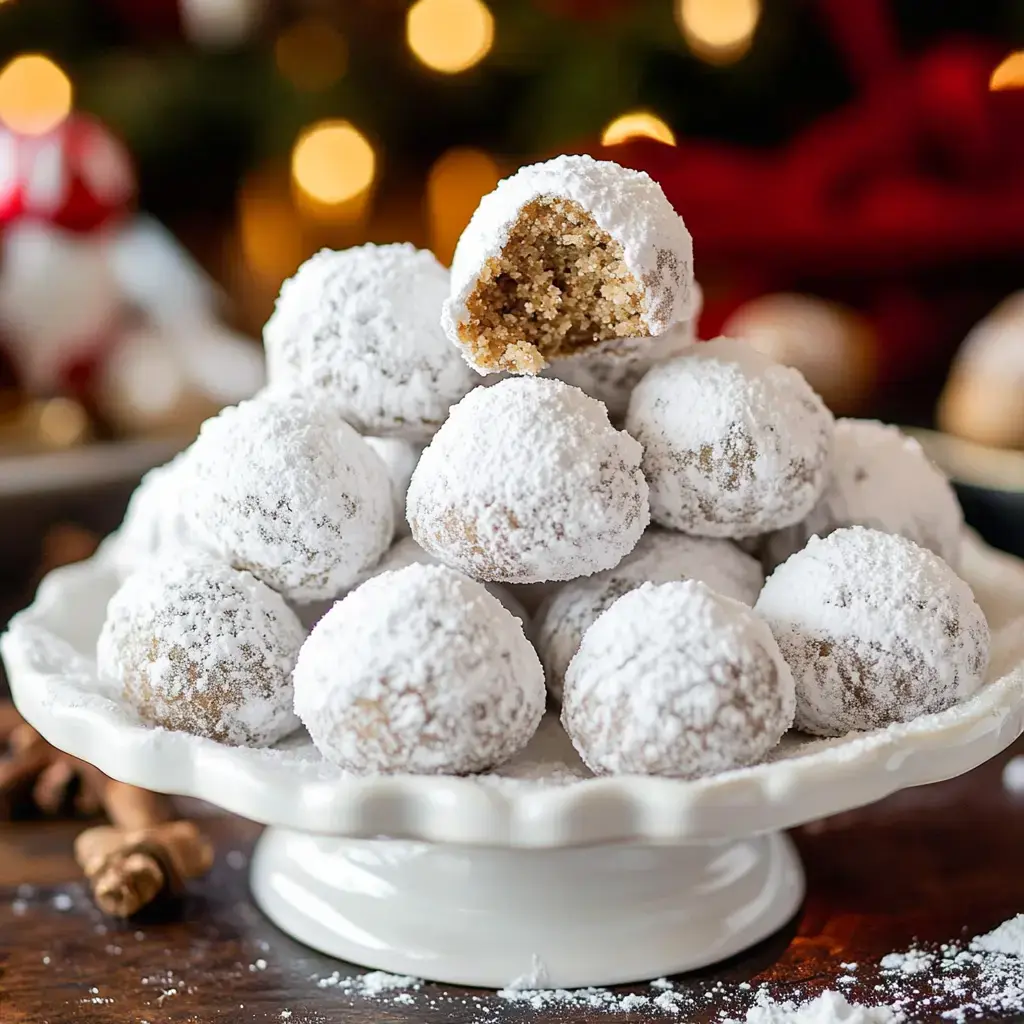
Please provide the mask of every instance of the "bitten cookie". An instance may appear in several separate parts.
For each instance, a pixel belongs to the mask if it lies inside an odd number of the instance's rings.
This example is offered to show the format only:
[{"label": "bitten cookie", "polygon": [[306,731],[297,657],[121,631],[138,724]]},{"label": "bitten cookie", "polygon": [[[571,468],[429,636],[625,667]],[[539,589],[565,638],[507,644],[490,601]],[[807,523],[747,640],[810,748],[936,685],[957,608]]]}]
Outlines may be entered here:
[{"label": "bitten cookie", "polygon": [[537,373],[551,360],[604,346],[661,335],[677,322],[692,318],[695,305],[690,234],[658,186],[647,174],[586,156],[561,156],[547,162],[524,167],[483,198],[457,245],[452,266],[451,291],[442,313],[444,330],[478,372]]}]

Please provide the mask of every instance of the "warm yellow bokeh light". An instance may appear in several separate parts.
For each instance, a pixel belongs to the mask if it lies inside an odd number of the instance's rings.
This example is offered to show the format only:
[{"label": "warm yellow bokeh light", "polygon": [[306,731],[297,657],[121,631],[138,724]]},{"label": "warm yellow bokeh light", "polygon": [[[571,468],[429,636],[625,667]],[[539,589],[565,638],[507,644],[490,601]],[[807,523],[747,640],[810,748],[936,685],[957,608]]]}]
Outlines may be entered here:
[{"label": "warm yellow bokeh light", "polygon": [[492,48],[494,36],[494,18],[482,0],[417,0],[407,12],[406,23],[406,37],[410,50],[424,65],[438,72],[453,74],[467,70],[480,62]]},{"label": "warm yellow bokeh light", "polygon": [[677,0],[677,19],[685,39],[693,53],[708,63],[723,64],[733,62],[743,56],[750,47],[761,13],[761,0]]},{"label": "warm yellow bokeh light", "polygon": [[69,78],[52,60],[40,54],[26,54],[14,58],[0,72],[0,120],[12,131],[33,135],[43,134],[55,128],[65,120],[71,110],[73,91]]},{"label": "warm yellow bokeh light", "polygon": [[467,147],[457,147],[444,152],[432,166],[427,179],[426,198],[432,250],[441,262],[449,263],[459,238],[482,197],[494,189],[501,177],[501,171],[494,159],[484,151]]},{"label": "warm yellow bokeh light", "polygon": [[60,448],[69,447],[83,440],[88,432],[89,422],[87,413],[79,403],[67,398],[54,398],[45,402],[40,410],[38,420],[38,433],[48,446]]},{"label": "warm yellow bokeh light", "polygon": [[318,91],[329,87],[342,77],[346,69],[348,52],[345,37],[327,20],[310,16],[297,22],[282,32],[275,44],[275,60],[279,72],[297,88],[309,91]]},{"label": "warm yellow bokeh light", "polygon": [[282,169],[279,173],[260,171],[251,173],[243,183],[238,196],[238,229],[242,255],[248,267],[261,278],[276,285],[294,270],[297,265],[308,255],[299,217],[290,194],[287,173]]},{"label": "warm yellow bokeh light", "polygon": [[374,179],[376,162],[374,150],[365,136],[349,122],[340,120],[318,122],[303,132],[295,144],[291,158],[292,179],[299,190],[315,202],[329,206],[340,205],[368,190]]},{"label": "warm yellow bokeh light", "polygon": [[601,142],[603,146],[612,146],[640,138],[649,138],[670,145],[676,145],[676,139],[670,127],[660,118],[648,111],[632,111],[619,116],[607,125],[602,133]]},{"label": "warm yellow bokeh light", "polygon": [[992,73],[989,84],[991,90],[996,91],[1024,88],[1024,51],[1013,52],[1003,60]]}]

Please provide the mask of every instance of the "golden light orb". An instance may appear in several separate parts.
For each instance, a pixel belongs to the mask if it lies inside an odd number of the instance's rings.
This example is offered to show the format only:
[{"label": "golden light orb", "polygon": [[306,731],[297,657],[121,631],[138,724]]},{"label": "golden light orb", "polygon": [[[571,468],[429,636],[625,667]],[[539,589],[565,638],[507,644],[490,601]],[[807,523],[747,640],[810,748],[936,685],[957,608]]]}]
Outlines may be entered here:
[{"label": "golden light orb", "polygon": [[494,159],[484,151],[469,147],[455,147],[442,154],[431,167],[427,180],[426,197],[431,246],[438,259],[447,264],[451,259],[458,239],[468,223],[482,196],[493,190],[501,177],[501,171]]},{"label": "golden light orb", "polygon": [[324,18],[309,17],[298,21],[283,31],[276,41],[274,49],[276,66],[281,75],[299,89],[312,92],[328,88],[343,76],[347,67],[348,49],[345,38],[335,26]]},{"label": "golden light orb", "polygon": [[603,146],[612,146],[640,138],[648,138],[673,146],[677,143],[674,134],[665,121],[649,111],[638,110],[624,113],[609,123],[602,132],[601,141]]},{"label": "golden light orb", "polygon": [[677,20],[685,40],[694,54],[706,62],[714,64],[728,64],[740,59],[749,49],[761,15],[761,0],[677,0],[676,11]]},{"label": "golden light orb", "polygon": [[1024,88],[1024,51],[1017,51],[1007,56],[995,69],[990,77],[989,88],[993,91],[998,91]]},{"label": "golden light orb", "polygon": [[242,255],[248,267],[261,278],[276,285],[292,272],[308,254],[298,213],[292,200],[287,172],[282,168],[253,171],[244,181],[238,195],[238,232]]},{"label": "golden light orb", "polygon": [[316,203],[328,206],[339,206],[367,191],[373,182],[376,169],[376,155],[368,139],[350,122],[343,120],[329,120],[316,123],[301,133],[294,146],[291,159],[292,180],[299,191]]},{"label": "golden light orb", "polygon": [[31,135],[41,135],[53,130],[66,119],[72,108],[73,91],[70,79],[58,65],[42,54],[25,54],[13,58],[0,72],[0,119],[11,131]]},{"label": "golden light orb", "polygon": [[480,0],[418,0],[408,10],[406,18],[406,40],[411,51],[427,68],[446,74],[456,74],[471,68],[484,59],[493,46],[494,36],[494,19],[488,7]]}]

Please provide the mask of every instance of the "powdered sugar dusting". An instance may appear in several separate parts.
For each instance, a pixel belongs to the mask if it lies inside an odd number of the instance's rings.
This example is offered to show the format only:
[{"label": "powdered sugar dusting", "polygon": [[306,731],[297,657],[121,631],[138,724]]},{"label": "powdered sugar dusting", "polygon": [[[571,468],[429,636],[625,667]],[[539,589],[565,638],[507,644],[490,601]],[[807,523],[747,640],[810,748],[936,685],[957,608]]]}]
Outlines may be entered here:
[{"label": "powdered sugar dusting", "polygon": [[210,548],[238,568],[244,568],[288,598],[299,602],[334,596],[385,552],[393,534],[391,486],[384,464],[351,427],[325,405],[300,396],[285,398],[267,395],[225,410],[205,423],[190,453],[197,486],[186,512],[188,522]]},{"label": "powdered sugar dusting", "polygon": [[561,1012],[612,1019],[628,1014],[642,1014],[642,1020],[708,1020],[717,1024],[893,1024],[938,1019],[963,1024],[1008,1016],[1016,1018],[1024,1009],[1024,959],[1018,954],[1022,915],[1006,922],[992,932],[968,941],[916,946],[887,954],[874,963],[846,963],[839,965],[849,973],[836,980],[846,988],[855,983],[872,994],[862,1003],[848,993],[829,989],[806,992],[802,985],[783,989],[772,983],[705,981],[698,978],[656,979],[647,985],[630,986],[631,991],[599,987],[575,989],[505,989],[497,992],[498,1004],[485,997],[465,995],[415,979],[387,975],[379,982],[380,971],[345,979],[336,974],[317,982],[318,986],[336,988],[362,1000],[420,1008],[420,1012],[450,1013],[472,1005],[474,1024],[498,1024],[518,1020],[523,1009],[556,1016]]},{"label": "powdered sugar dusting", "polygon": [[469,773],[485,770],[504,762],[528,743],[543,715],[545,693],[541,666],[518,621],[481,585],[443,566],[416,565],[378,575],[345,597],[322,618],[302,648],[294,674],[295,708],[323,756],[353,772]]},{"label": "powdered sugar dusting", "polygon": [[797,688],[797,725],[815,735],[835,735],[907,721],[945,709],[973,694],[981,684],[988,662],[990,637],[987,623],[969,588],[939,557],[901,537],[859,527],[838,530],[824,539],[812,538],[807,547],[779,567],[765,584],[755,609],[767,620],[793,673]]},{"label": "powdered sugar dusting", "polygon": [[626,420],[626,429],[644,445],[643,469],[651,489],[651,515],[657,523],[695,535],[740,538],[750,537],[796,523],[808,514],[820,497],[826,483],[833,438],[833,418],[797,370],[775,364],[742,341],[720,338],[691,348],[682,355],[654,367],[633,391]]},{"label": "powdered sugar dusting", "polygon": [[517,377],[472,392],[456,408],[420,458],[408,493],[408,518],[416,541],[444,562],[479,579],[521,583],[571,579],[614,566],[634,547],[649,522],[648,489],[639,467],[642,449],[629,435],[612,428],[603,405],[561,381]]},{"label": "powdered sugar dusting", "polygon": [[1004,922],[994,930],[973,940],[970,947],[972,950],[1003,954],[1024,958],[1024,914],[1020,914],[1015,917]]},{"label": "powdered sugar dusting", "polygon": [[443,305],[442,324],[448,337],[458,345],[458,324],[468,316],[466,305],[484,262],[499,255],[522,208],[536,198],[557,197],[575,202],[593,217],[598,226],[623,246],[625,263],[637,281],[642,282],[647,294],[642,316],[651,335],[660,335],[676,322],[692,318],[695,303],[692,240],[682,220],[669,203],[658,184],[645,173],[587,156],[569,155],[521,168],[516,174],[501,181],[494,191],[483,197],[457,245],[452,264],[450,297]]},{"label": "powdered sugar dusting", "polygon": [[793,679],[766,625],[741,603],[715,593],[702,583],[690,580],[656,585],[648,583],[622,597],[589,628],[566,673],[562,720],[584,762],[597,773],[626,774],[631,773],[694,777],[760,761],[792,725],[794,709]]},{"label": "powdered sugar dusting", "polygon": [[448,291],[448,274],[430,252],[405,244],[378,245],[368,244],[340,251],[322,250],[301,266],[294,277],[285,282],[264,333],[270,383],[276,390],[308,392],[327,400],[350,423],[363,433],[397,435],[426,441],[446,418],[448,409],[474,385],[477,378],[448,342],[439,324],[441,307]]},{"label": "powdered sugar dusting", "polygon": [[622,596],[645,582],[662,583],[687,579],[698,579],[717,592],[752,606],[764,582],[763,572],[757,561],[726,540],[692,537],[654,528],[647,531],[633,550],[616,567],[566,585],[541,607],[537,615],[536,644],[544,665],[548,689],[560,701],[565,672],[584,634],[597,618]]},{"label": "powdered sugar dusting", "polygon": [[317,981],[317,986],[323,989],[328,988],[337,989],[364,998],[372,999],[385,993],[392,993],[396,991],[419,991],[424,983],[422,979],[406,975],[397,975],[382,971],[372,971],[364,974],[344,976],[337,972]]},{"label": "powdered sugar dusting", "polygon": [[412,475],[423,449],[422,445],[413,443],[400,438],[367,436],[363,438],[369,447],[379,456],[386,468],[391,482],[395,530],[395,535],[400,537],[408,534],[409,530],[405,516],[406,496]]},{"label": "powdered sugar dusting", "polygon": [[305,632],[281,597],[250,575],[207,561],[176,561],[151,564],[128,578],[108,604],[107,617],[97,643],[98,672],[116,685],[144,721],[211,737],[229,743],[261,746],[277,741],[297,728],[298,722],[291,709],[291,673]]},{"label": "powdered sugar dusting", "polygon": [[194,497],[194,483],[189,470],[189,453],[186,449],[165,465],[154,468],[147,473],[131,496],[122,522],[112,541],[113,555],[120,569],[127,573],[162,555],[188,551],[201,546],[185,516],[185,507]]},{"label": "powdered sugar dusting", "polygon": [[814,998],[803,1002],[788,999],[777,1001],[768,996],[766,992],[760,992],[756,1003],[738,1020],[727,1018],[722,1024],[801,1024],[897,1024],[904,1019],[903,1015],[886,1006],[869,1007],[858,1004],[850,1004],[842,994],[832,991],[827,991]]}]

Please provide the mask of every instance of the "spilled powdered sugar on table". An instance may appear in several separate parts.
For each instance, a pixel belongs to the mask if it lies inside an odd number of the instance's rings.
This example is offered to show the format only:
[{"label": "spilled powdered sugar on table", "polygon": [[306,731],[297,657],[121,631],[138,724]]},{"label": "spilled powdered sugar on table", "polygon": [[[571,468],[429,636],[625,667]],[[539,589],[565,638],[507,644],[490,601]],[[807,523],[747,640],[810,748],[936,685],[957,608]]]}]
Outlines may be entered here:
[{"label": "spilled powdered sugar on table", "polygon": [[812,983],[777,991],[773,985],[657,979],[631,992],[596,987],[572,990],[508,988],[498,992],[499,1007],[490,995],[451,991],[415,978],[377,971],[344,977],[338,972],[314,980],[318,988],[330,988],[350,996],[354,1005],[371,1003],[386,1007],[416,1007],[423,1011],[448,1011],[475,1006],[474,1024],[496,1024],[523,1017],[523,1011],[558,1015],[559,1011],[587,1011],[589,1016],[625,1016],[631,1021],[690,1020],[714,1007],[717,1012],[710,1018],[720,1024],[902,1024],[924,1019],[947,1020],[958,1024],[1013,1016],[1024,1012],[1024,917],[1022,913],[980,936],[937,944],[920,944],[887,954],[875,963],[842,963],[837,986],[847,989],[855,985],[874,994],[862,1003],[837,990],[816,991]]}]

